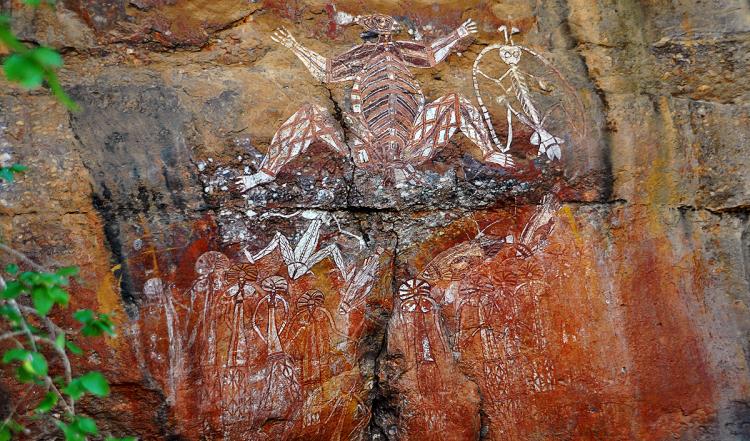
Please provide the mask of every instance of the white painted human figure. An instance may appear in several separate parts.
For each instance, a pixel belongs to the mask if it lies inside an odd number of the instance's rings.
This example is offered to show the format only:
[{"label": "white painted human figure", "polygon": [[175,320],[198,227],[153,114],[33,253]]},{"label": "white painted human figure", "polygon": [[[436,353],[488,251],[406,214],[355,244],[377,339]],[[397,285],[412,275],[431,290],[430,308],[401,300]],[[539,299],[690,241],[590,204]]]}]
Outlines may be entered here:
[{"label": "white painted human figure", "polygon": [[446,423],[445,398],[451,383],[446,371],[452,363],[447,339],[443,332],[440,320],[440,307],[432,297],[432,288],[428,282],[414,277],[401,284],[398,291],[400,301],[397,324],[406,339],[409,364],[413,363],[418,393],[416,400],[423,418],[430,430],[444,430]]},{"label": "white painted human figure", "polygon": [[[509,34],[507,26],[502,25],[497,31],[504,33],[505,43],[488,45],[477,57],[473,67],[473,78],[475,91],[484,119],[494,139],[497,143],[497,136],[492,125],[490,115],[483,101],[479,88],[477,73],[499,85],[505,91],[503,95],[498,96],[498,103],[506,106],[506,113],[508,129],[507,141],[504,151],[509,151],[513,140],[512,115],[533,130],[530,140],[532,145],[538,145],[538,155],[546,154],[549,159],[561,159],[561,146],[564,140],[551,134],[545,127],[545,123],[552,108],[544,115],[537,109],[530,92],[528,81],[539,81],[534,76],[521,70],[518,65],[520,61],[522,50],[538,58],[547,65],[552,66],[544,57],[529,48],[515,45],[512,39],[512,35],[519,32],[518,28],[512,27]],[[503,63],[509,67],[499,78],[494,78],[487,75],[479,69],[480,62],[484,55],[493,50],[497,50]],[[511,97],[515,97],[520,108],[515,108],[511,102]],[[506,87],[503,82],[506,78],[510,78],[510,85]]]},{"label": "white painted human figure", "polygon": [[441,62],[471,35],[477,32],[476,23],[469,19],[451,33],[428,44],[415,41],[400,41],[393,38],[401,29],[392,17],[379,14],[354,17],[353,21],[364,29],[363,38],[376,37],[377,41],[361,44],[338,56],[328,59],[303,46],[285,29],[278,29],[272,38],[292,51],[317,80],[325,83],[353,81],[351,96],[351,112],[345,112],[344,120],[352,134],[350,146],[345,143],[342,130],[327,110],[319,105],[306,105],[284,122],[273,138],[267,154],[256,174],[238,177],[237,184],[245,190],[273,180],[284,166],[304,152],[315,141],[321,141],[341,156],[350,156],[358,167],[384,173],[399,182],[412,179],[416,166],[430,159],[447,144],[455,132],[459,130],[481,149],[484,160],[505,167],[513,167],[512,158],[493,142],[478,110],[466,98],[454,93],[425,104],[425,98],[418,83],[408,68],[430,68]]},{"label": "white painted human figure", "polygon": [[371,291],[380,267],[380,260],[383,250],[379,248],[375,254],[367,257],[361,265],[352,265],[350,272],[349,280],[342,295],[338,311],[342,315],[346,314],[363,303],[367,298]]},{"label": "white painted human figure", "polygon": [[185,335],[189,335],[188,347],[193,348],[200,358],[199,365],[204,366],[215,366],[217,361],[217,352],[216,347],[218,318],[219,300],[225,287],[224,274],[230,266],[230,260],[222,253],[215,251],[208,251],[200,256],[196,262],[195,269],[198,277],[187,292],[190,302],[188,328]]},{"label": "white painted human figure", "polygon": [[437,314],[438,305],[430,295],[431,286],[425,281],[418,279],[409,279],[399,287],[400,309],[401,316],[408,315],[413,316],[414,349],[417,354],[417,365],[419,365],[435,363],[434,352],[435,342],[431,341],[430,323],[426,322],[426,316]]},{"label": "white painted human figure", "polygon": [[[287,267],[288,275],[295,281],[310,271],[314,265],[327,258],[331,258],[343,277],[348,280],[349,273],[340,250],[335,243],[327,245],[318,250],[318,244],[322,226],[329,224],[331,220],[335,221],[340,232],[357,238],[362,245],[363,241],[360,237],[342,230],[334,216],[322,211],[306,210],[301,213],[303,218],[312,220],[293,249],[289,240],[281,233],[277,231],[268,245],[253,255],[245,249],[244,253],[249,262],[255,262],[274,251],[278,249]],[[300,213],[289,215],[276,214],[272,216],[285,217],[292,217]]]},{"label": "white painted human figure", "polygon": [[[172,294],[172,285],[165,286],[161,278],[151,278],[144,284],[144,293],[150,307],[145,312],[149,309],[158,315],[148,318],[152,320],[157,319],[158,321],[147,324],[148,328],[141,330],[144,338],[148,339],[147,351],[151,359],[162,360],[166,348],[167,355],[166,363],[151,363],[158,372],[151,373],[166,383],[168,400],[171,404],[175,403],[179,385],[184,373],[184,336],[180,324],[180,318]],[[160,329],[165,326],[168,339],[165,343],[167,348],[158,342],[162,334]],[[148,329],[153,325],[158,329]]]},{"label": "white painted human figure", "polygon": [[303,419],[303,426],[308,426],[320,423],[320,413],[331,397],[329,380],[333,377],[337,355],[334,348],[339,340],[346,340],[347,336],[337,328],[333,317],[324,305],[325,295],[318,289],[306,291],[297,301],[295,316],[292,320],[293,326],[293,334],[289,340],[290,342],[298,342],[298,346],[301,350],[300,382],[302,386],[304,396]]},{"label": "white painted human figure", "polygon": [[[287,281],[282,276],[272,276],[262,280],[261,287],[266,296],[258,300],[252,317],[253,329],[266,345],[267,362],[265,379],[266,383],[257,406],[266,418],[288,418],[298,403],[300,392],[300,387],[292,359],[285,353],[280,336],[288,323],[289,313],[289,304],[284,295],[288,293],[289,286]],[[264,327],[259,314],[262,307],[266,308],[265,321]]]}]

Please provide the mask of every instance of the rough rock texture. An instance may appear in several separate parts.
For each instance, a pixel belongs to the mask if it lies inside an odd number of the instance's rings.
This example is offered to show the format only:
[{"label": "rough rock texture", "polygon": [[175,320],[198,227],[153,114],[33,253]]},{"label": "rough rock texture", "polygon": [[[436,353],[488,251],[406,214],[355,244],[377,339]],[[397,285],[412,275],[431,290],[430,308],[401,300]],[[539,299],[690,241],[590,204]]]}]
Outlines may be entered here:
[{"label": "rough rock texture", "polygon": [[[79,264],[83,273],[73,304],[116,313],[119,337],[95,344],[78,366],[103,370],[114,385],[111,398],[82,403],[112,434],[134,434],[143,439],[491,440],[739,440],[750,439],[750,260],[749,85],[750,11],[746,2],[638,2],[626,0],[392,2],[113,0],[65,0],[36,10],[5,0],[0,3],[24,41],[54,46],[65,54],[61,80],[82,111],[69,113],[43,91],[29,93],[3,82],[0,97],[0,152],[31,168],[14,184],[0,187],[0,232],[4,240],[49,266]],[[504,40],[495,29],[504,24],[520,28],[513,41],[545,56],[548,66],[524,51],[521,66],[549,83],[540,99],[560,100],[575,112],[551,111],[548,126],[565,139],[560,162],[537,156],[529,129],[514,120],[513,171],[490,164],[464,135],[456,135],[432,160],[418,165],[415,182],[389,180],[387,173],[365,169],[317,142],[280,172],[275,181],[241,193],[235,178],[257,171],[277,128],[306,102],[324,107],[345,128],[352,83],[319,84],[290,51],[269,39],[274,28],[285,26],[306,46],[330,58],[361,42],[358,27],[340,25],[338,10],[355,15],[376,12],[394,15],[411,37],[431,41],[472,17],[480,25],[477,37],[436,67],[412,70],[428,101],[455,92],[475,101],[470,67],[482,48]],[[507,137],[506,108],[495,99],[500,89],[484,82],[482,91],[502,141]],[[498,75],[503,66],[491,53],[482,69]],[[8,385],[2,383],[0,402],[16,400]]]}]

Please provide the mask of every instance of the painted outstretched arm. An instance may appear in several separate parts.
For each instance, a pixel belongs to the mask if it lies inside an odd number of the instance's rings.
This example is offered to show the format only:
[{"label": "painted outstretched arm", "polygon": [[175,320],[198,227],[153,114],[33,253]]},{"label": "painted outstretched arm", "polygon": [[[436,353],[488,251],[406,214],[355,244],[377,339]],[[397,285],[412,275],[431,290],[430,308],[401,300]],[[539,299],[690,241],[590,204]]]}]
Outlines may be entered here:
[{"label": "painted outstretched arm", "polygon": [[288,48],[298,57],[316,79],[322,82],[326,82],[326,73],[327,59],[319,54],[299,44],[289,31],[284,28],[278,28],[271,36],[272,40],[279,43]]},{"label": "painted outstretched arm", "polygon": [[352,60],[356,58],[360,46],[356,47],[349,51],[331,60],[326,58],[312,50],[305,47],[296,41],[289,31],[283,28],[279,28],[272,35],[272,39],[290,49],[302,62],[316,79],[321,82],[326,83],[352,80],[355,77],[350,66]]},{"label": "painted outstretched arm", "polygon": [[447,35],[436,40],[426,47],[429,57],[430,65],[433,66],[445,60],[459,42],[472,34],[476,34],[478,31],[476,23],[472,19],[468,19],[454,31]]}]

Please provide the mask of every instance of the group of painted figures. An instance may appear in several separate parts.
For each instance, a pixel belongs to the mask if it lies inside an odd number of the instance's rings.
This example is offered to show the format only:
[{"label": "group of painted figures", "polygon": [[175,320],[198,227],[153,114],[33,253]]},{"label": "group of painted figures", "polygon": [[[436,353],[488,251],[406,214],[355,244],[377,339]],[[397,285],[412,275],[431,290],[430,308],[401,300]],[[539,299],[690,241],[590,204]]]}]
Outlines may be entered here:
[{"label": "group of painted figures", "polygon": [[[244,244],[240,255],[232,259],[217,251],[204,252],[195,264],[196,279],[184,293],[159,278],[147,280],[138,331],[146,366],[173,405],[187,398],[198,407],[183,412],[199,412],[203,422],[196,430],[230,439],[254,439],[249,430],[264,421],[287,421],[315,435],[316,427],[333,425],[342,440],[361,429],[370,416],[359,391],[365,390],[358,366],[358,337],[362,331],[368,298],[382,276],[384,261],[393,257],[381,249],[368,255],[361,238],[340,228],[332,215],[309,211],[301,213],[307,228],[294,239],[277,232],[265,247]],[[364,29],[363,38],[374,38],[330,60],[302,46],[286,30],[278,30],[272,38],[292,50],[316,79],[325,82],[353,81],[350,110],[342,117],[350,134],[347,138],[334,118],[321,106],[307,105],[284,122],[273,138],[266,156],[256,174],[239,177],[238,182],[245,190],[273,181],[279,171],[317,141],[361,166],[379,172],[394,183],[413,180],[416,166],[432,158],[459,130],[482,150],[484,160],[511,169],[512,117],[528,127],[531,143],[550,159],[560,159],[563,140],[546,130],[547,115],[534,104],[528,82],[534,79],[517,68],[522,49],[547,62],[535,52],[514,44],[511,38],[518,29],[502,27],[506,43],[486,47],[474,64],[474,81],[479,107],[455,93],[427,103],[409,67],[426,68],[441,62],[478,28],[470,19],[453,32],[429,44],[392,39],[400,28],[392,17],[375,14],[350,19]],[[441,363],[451,360],[468,346],[482,357],[476,368],[497,400],[504,399],[502,384],[522,362],[518,358],[529,334],[539,350],[544,350],[544,331],[538,317],[522,329],[511,326],[508,318],[523,308],[538,312],[539,295],[544,289],[544,273],[535,256],[543,250],[555,225],[556,199],[548,195],[526,222],[523,231],[489,235],[482,230],[474,237],[439,253],[413,277],[400,282],[393,312],[409,341],[409,356],[418,379],[440,378]],[[479,94],[478,74],[503,88],[501,103],[507,108],[508,130],[506,143],[501,143]],[[532,369],[522,374],[530,390],[543,390],[553,386],[551,363],[535,361]],[[509,70],[496,79],[479,70],[480,58],[495,49]],[[344,254],[338,241],[321,244],[322,230],[356,244],[360,251]],[[443,309],[454,312],[457,334],[447,337],[440,322]],[[420,389],[426,410],[440,389],[425,383]],[[431,415],[435,428],[440,427],[440,415]]]},{"label": "group of painted figures", "polygon": [[[536,85],[543,95],[551,90],[549,86],[518,67],[522,51],[526,51],[541,62],[561,80],[561,84],[570,87],[550,62],[535,51],[513,43],[512,36],[519,29],[500,27],[506,42],[488,46],[478,55],[473,68],[474,89],[480,105],[476,108],[466,97],[453,93],[427,103],[419,84],[409,68],[430,68],[440,63],[478,31],[476,23],[469,19],[453,32],[428,44],[415,41],[403,41],[392,38],[401,30],[399,24],[390,16],[376,14],[349,18],[364,29],[363,38],[377,38],[354,47],[338,56],[328,59],[302,45],[285,29],[278,29],[272,38],[291,50],[303,63],[315,78],[324,83],[353,82],[350,95],[351,108],[342,115],[349,135],[345,138],[343,129],[325,108],[315,105],[306,105],[284,122],[274,136],[265,158],[256,173],[240,177],[237,183],[246,190],[271,181],[283,167],[307,150],[313,142],[321,142],[338,154],[350,158],[358,167],[383,173],[394,182],[413,181],[416,167],[432,158],[449,143],[456,131],[460,131],[481,150],[484,161],[511,169],[515,163],[509,153],[513,138],[512,119],[513,115],[532,132],[529,141],[550,159],[560,159],[563,139],[552,135],[546,128],[548,116],[559,103],[542,114],[532,97],[531,86]],[[480,93],[478,76],[488,79],[502,89],[497,101],[507,108],[507,142],[500,142]],[[480,60],[491,50],[496,50],[508,69],[496,79],[480,70]]]}]

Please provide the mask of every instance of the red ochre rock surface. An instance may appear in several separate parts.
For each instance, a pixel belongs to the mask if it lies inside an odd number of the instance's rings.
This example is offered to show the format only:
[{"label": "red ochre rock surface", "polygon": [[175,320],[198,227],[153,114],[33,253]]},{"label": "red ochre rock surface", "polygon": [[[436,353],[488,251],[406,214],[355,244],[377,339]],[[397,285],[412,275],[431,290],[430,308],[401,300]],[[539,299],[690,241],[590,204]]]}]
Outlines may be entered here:
[{"label": "red ochre rock surface", "polygon": [[[568,0],[563,2],[501,2],[121,1],[62,0],[52,8],[31,9],[14,0],[0,3],[23,40],[61,49],[65,62],[59,78],[82,110],[70,113],[43,91],[28,92],[0,80],[0,153],[30,167],[14,184],[0,187],[0,234],[4,241],[48,266],[79,265],[82,276],[74,285],[71,309],[86,307],[116,314],[118,337],[80,343],[90,354],[73,360],[77,369],[103,371],[112,385],[111,397],[79,403],[107,432],[144,439],[309,440],[750,440],[749,188],[747,51],[750,40],[747,4],[731,0],[715,3]],[[351,109],[351,83],[320,84],[288,50],[270,39],[274,29],[285,26],[302,44],[329,58],[361,43],[359,27],[346,25],[339,14],[390,13],[404,26],[400,38],[433,41],[472,17],[480,31],[437,67],[411,70],[428,102],[456,92],[475,103],[471,66],[484,46],[504,41],[498,25],[519,27],[513,41],[544,55],[550,65],[538,64],[524,51],[520,66],[543,80],[546,99],[580,104],[580,114],[551,111],[549,126],[565,136],[560,162],[538,157],[530,129],[513,120],[513,171],[486,163],[479,148],[459,133],[429,161],[414,165],[417,179],[403,182],[357,165],[318,142],[280,171],[275,181],[241,193],[235,178],[257,171],[277,129],[305,103],[317,104],[342,125]],[[32,404],[42,397],[22,394],[4,369],[0,385],[0,418],[9,406]],[[483,82],[483,95],[501,141],[509,135],[499,89]],[[33,437],[54,439],[55,427],[32,425]],[[504,65],[490,53],[482,69],[500,75]],[[64,328],[76,327],[66,314],[57,315]]]}]

